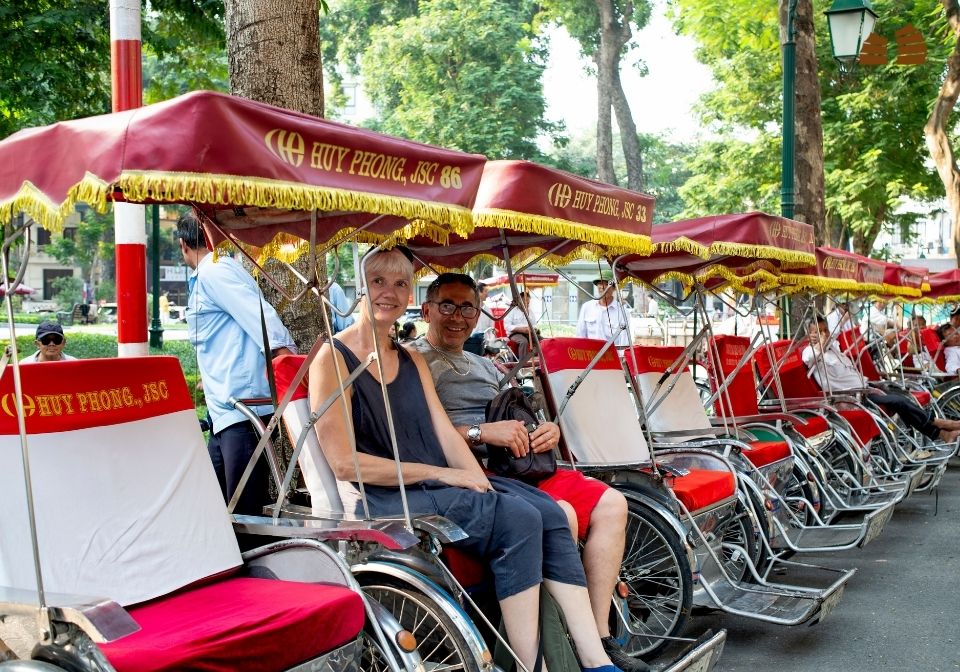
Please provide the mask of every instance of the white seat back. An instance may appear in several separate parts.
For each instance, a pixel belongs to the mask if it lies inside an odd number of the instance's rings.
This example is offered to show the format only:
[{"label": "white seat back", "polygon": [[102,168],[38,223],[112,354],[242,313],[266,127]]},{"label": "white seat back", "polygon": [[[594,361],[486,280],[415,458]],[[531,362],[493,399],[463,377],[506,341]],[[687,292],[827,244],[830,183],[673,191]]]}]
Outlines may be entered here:
[{"label": "white seat back", "polygon": [[[241,558],[225,503],[207,452],[192,399],[177,360],[170,356],[26,364],[21,367],[32,487],[41,567],[45,591],[108,598],[125,606],[147,600],[240,565]],[[0,388],[0,586],[36,591],[12,367],[6,368]]]},{"label": "white seat back", "polygon": [[[682,356],[683,347],[671,346],[635,346],[623,354],[633,375],[640,392],[642,406],[645,411],[655,403],[651,413],[646,413],[645,421],[651,432],[665,432],[683,430],[711,429],[711,422],[702,403],[697,387],[689,369],[669,374],[665,379],[663,374]],[[678,442],[702,437],[692,436],[677,437],[663,437],[664,442]],[[706,438],[713,438],[715,434],[709,433],[702,436]]]},{"label": "white seat back", "polygon": [[[633,464],[649,462],[650,454],[639,423],[635,406],[627,389],[624,373],[615,349],[611,347],[593,370],[589,372],[565,408],[559,421],[564,441],[577,463],[587,466],[615,464]],[[570,387],[604,345],[602,340],[575,338],[553,338],[542,341],[542,363],[557,410],[563,402]]]},{"label": "white seat back", "polygon": [[[310,406],[305,378],[299,382],[292,398],[282,415],[282,419],[291,443],[295,446],[303,431],[308,432],[298,459],[298,463],[311,499],[312,512],[314,516],[323,517],[332,514],[343,514],[344,508],[338,489],[338,483],[324,456],[314,429],[303,430],[310,417]],[[283,397],[305,357],[300,355],[285,355],[274,360],[274,365],[278,397]]]}]

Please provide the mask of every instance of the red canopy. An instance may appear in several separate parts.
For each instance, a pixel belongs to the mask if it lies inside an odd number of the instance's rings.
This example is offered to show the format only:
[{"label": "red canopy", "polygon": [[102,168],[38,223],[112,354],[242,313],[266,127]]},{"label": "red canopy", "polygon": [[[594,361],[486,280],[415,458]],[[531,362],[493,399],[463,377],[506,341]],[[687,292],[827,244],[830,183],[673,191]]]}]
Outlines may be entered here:
[{"label": "red canopy", "polygon": [[815,267],[795,270],[781,274],[780,279],[782,283],[798,290],[802,289],[829,292],[844,292],[873,291],[875,287],[864,287],[860,281],[861,275],[860,269],[862,256],[843,250],[826,246],[820,246],[815,249],[817,263]]},{"label": "red canopy", "polygon": [[[542,272],[522,272],[515,275],[516,282],[530,288],[552,287],[559,285],[559,275],[556,273]],[[509,278],[507,274],[501,274],[481,281],[490,289],[509,286]]]},{"label": "red canopy", "polygon": [[[33,288],[21,283],[14,290],[13,294],[22,296],[31,295],[37,291]],[[4,297],[6,294],[6,289],[4,285],[0,283],[0,297]]]},{"label": "red canopy", "polygon": [[927,274],[926,269],[904,266],[889,262],[881,262],[884,268],[883,285],[883,293],[887,295],[919,298],[922,294],[922,288]]},{"label": "red canopy", "polygon": [[473,212],[476,229],[464,240],[453,239],[441,249],[427,244],[421,248],[417,239],[411,245],[418,255],[440,266],[450,268],[461,267],[478,255],[504,256],[501,229],[505,235],[510,257],[520,260],[543,254],[542,262],[557,265],[578,257],[611,257],[626,253],[648,254],[650,247],[650,235],[654,204],[654,197],[591,180],[526,161],[492,161],[485,165]]},{"label": "red canopy", "polygon": [[[318,210],[318,242],[325,242],[351,228],[367,226],[358,239],[378,241],[397,232],[402,239],[421,233],[441,242],[450,230],[466,235],[471,231],[472,208],[485,159],[479,156],[432,147],[218,93],[198,92],[130,111],[58,123],[51,126],[21,131],[0,142],[0,215],[11,216],[22,209],[47,229],[59,229],[77,201],[83,201],[102,211],[110,201],[194,204],[241,241],[261,248],[281,232],[308,238],[310,210]],[[223,239],[213,231],[213,243]]]},{"label": "red canopy", "polygon": [[924,299],[934,302],[945,303],[960,302],[960,269],[954,268],[948,270],[933,274],[929,276],[929,281],[930,289],[924,292]]},{"label": "red canopy", "polygon": [[676,278],[687,285],[715,278],[724,280],[744,287],[777,269],[811,266],[815,263],[813,226],[760,212],[712,216],[659,225],[653,228],[654,252],[649,258],[632,255],[618,259],[618,271],[652,284]]}]

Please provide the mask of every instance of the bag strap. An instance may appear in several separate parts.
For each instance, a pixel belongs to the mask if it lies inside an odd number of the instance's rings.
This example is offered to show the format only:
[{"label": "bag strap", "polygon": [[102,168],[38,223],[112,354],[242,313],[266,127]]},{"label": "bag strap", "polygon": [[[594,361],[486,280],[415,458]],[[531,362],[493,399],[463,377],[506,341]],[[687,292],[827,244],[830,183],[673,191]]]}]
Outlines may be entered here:
[{"label": "bag strap", "polygon": [[266,371],[272,405],[276,408],[278,404],[278,399],[274,368],[272,363],[273,357],[268,335],[268,331],[265,316],[262,293],[258,292],[260,300],[259,306],[263,345],[266,363]]}]

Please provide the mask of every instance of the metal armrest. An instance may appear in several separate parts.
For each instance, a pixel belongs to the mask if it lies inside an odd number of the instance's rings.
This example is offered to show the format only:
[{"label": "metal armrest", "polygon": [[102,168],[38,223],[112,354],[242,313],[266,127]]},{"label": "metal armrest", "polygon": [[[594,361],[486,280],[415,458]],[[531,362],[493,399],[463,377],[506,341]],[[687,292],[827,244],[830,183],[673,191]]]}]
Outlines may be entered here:
[{"label": "metal armrest", "polygon": [[376,543],[393,550],[402,550],[415,546],[419,541],[416,535],[409,531],[400,519],[362,520],[343,520],[288,518],[274,518],[262,516],[233,515],[234,527],[236,532],[274,537],[287,538],[313,539],[321,541],[331,541],[350,540]]},{"label": "metal armrest", "polygon": [[[55,593],[45,593],[45,600],[51,621],[74,624],[96,643],[110,642],[138,631],[140,627],[123,607],[111,600],[103,598]],[[18,589],[0,586],[0,613],[6,617],[25,617],[36,623],[39,600],[36,591]]]},{"label": "metal armrest", "polygon": [[714,426],[710,428],[683,429],[679,430],[650,431],[650,435],[654,438],[663,437],[661,438],[680,437],[697,437],[706,434],[722,435],[725,431],[723,427]]}]

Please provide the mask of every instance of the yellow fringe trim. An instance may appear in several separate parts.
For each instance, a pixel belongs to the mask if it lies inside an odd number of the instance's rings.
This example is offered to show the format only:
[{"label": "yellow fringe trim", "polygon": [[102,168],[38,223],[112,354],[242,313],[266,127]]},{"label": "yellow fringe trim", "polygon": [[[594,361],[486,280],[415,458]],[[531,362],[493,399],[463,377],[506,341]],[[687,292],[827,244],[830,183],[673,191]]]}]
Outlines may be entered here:
[{"label": "yellow fringe trim", "polygon": [[654,247],[649,236],[629,233],[571,221],[564,219],[500,209],[489,208],[474,211],[474,225],[479,228],[501,228],[509,230],[541,235],[547,235],[579,241],[595,246],[603,256],[617,256],[623,254],[634,254],[649,255]]},{"label": "yellow fringe trim", "polygon": [[882,293],[886,295],[908,297],[922,297],[922,289],[893,285],[883,282],[882,289]]},{"label": "yellow fringe trim", "polygon": [[688,238],[682,236],[672,241],[654,244],[654,253],[667,253],[684,252],[708,260],[714,256],[724,255],[763,259],[771,259],[811,266],[816,264],[816,258],[814,254],[793,250],[789,250],[767,245],[754,245],[723,241],[716,241],[707,246],[701,244]]},{"label": "yellow fringe trim", "polygon": [[[278,209],[360,212],[398,216],[411,221],[398,235],[406,239],[419,235],[426,235],[440,244],[444,244],[447,231],[466,237],[473,229],[472,212],[465,207],[410,198],[259,178],[227,175],[141,171],[124,171],[116,182],[128,202],[192,203],[228,206],[232,204]],[[72,214],[76,202],[84,202],[103,213],[112,199],[112,185],[89,173],[78,183],[69,189],[67,199],[59,205],[53,202],[34,185],[26,181],[13,199],[0,203],[0,214],[11,215],[23,211],[49,230],[60,231],[66,217]],[[380,242],[388,236],[366,235],[373,242]]]},{"label": "yellow fringe trim", "polygon": [[780,276],[783,283],[794,286],[793,292],[800,290],[811,290],[823,293],[834,292],[853,292],[864,291],[864,286],[856,280],[824,277],[813,275],[785,273]]},{"label": "yellow fringe trim", "polygon": [[5,222],[22,211],[46,230],[56,233],[62,233],[64,221],[74,212],[77,203],[84,202],[101,214],[108,210],[107,197],[110,185],[90,173],[86,173],[83,179],[72,187],[63,203],[57,204],[30,181],[24,181],[17,193],[10,199],[0,203],[0,216]]},{"label": "yellow fringe trim", "polygon": [[947,295],[939,297],[924,297],[914,303],[920,303],[930,305],[953,303],[960,303],[960,295]]}]

